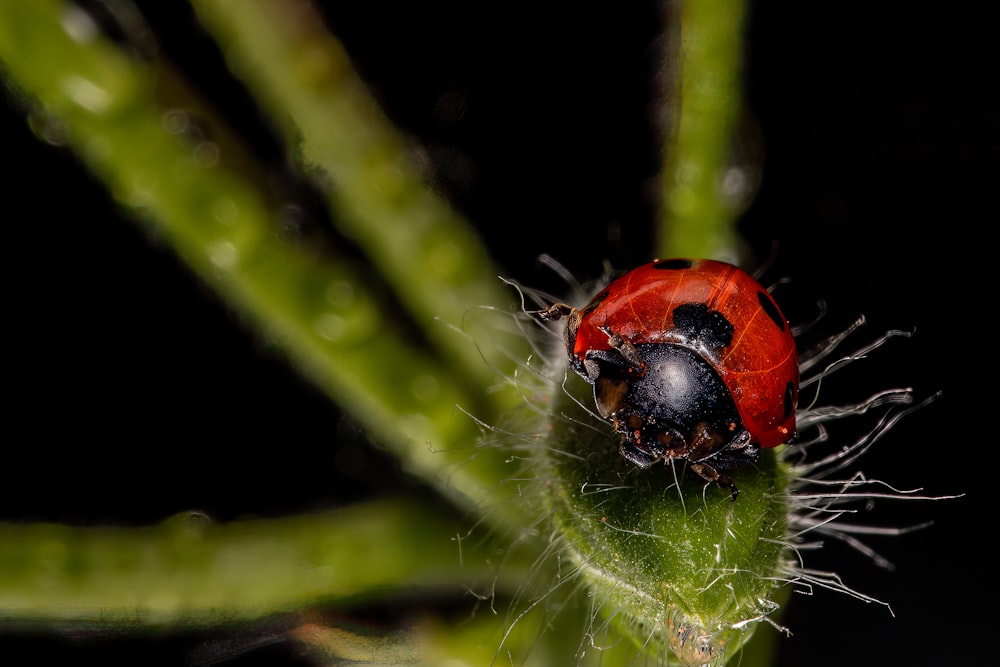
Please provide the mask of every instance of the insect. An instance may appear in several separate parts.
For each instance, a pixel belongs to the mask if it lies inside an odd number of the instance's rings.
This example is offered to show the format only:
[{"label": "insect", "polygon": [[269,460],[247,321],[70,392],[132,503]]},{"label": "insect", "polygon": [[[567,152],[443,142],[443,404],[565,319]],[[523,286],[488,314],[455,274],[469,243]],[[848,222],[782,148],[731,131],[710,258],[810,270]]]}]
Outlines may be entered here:
[{"label": "insect", "polygon": [[745,271],[724,262],[698,259],[662,259],[639,267],[611,282],[580,310],[559,302],[536,314],[545,321],[565,319],[564,338],[571,368],[592,384],[596,410],[621,437],[620,454],[643,469],[661,460],[684,459],[699,476],[730,491],[734,501],[739,491],[727,473],[757,461],[761,448],[773,447],[794,439],[799,370],[795,343],[788,323],[769,292]]}]

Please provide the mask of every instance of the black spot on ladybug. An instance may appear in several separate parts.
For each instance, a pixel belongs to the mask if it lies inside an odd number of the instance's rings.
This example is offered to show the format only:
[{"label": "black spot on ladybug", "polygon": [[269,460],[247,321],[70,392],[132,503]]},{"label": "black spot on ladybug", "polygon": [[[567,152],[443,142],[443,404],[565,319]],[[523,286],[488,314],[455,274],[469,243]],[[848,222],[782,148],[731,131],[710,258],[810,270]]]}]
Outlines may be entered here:
[{"label": "black spot on ladybug", "polygon": [[693,341],[698,341],[710,349],[715,349],[727,346],[732,342],[734,327],[719,311],[712,310],[702,303],[693,302],[679,305],[673,310],[673,322],[678,332]]},{"label": "black spot on ladybug", "polygon": [[581,314],[585,315],[591,312],[595,309],[609,296],[609,290],[604,290],[592,299],[590,303],[581,310]]},{"label": "black spot on ladybug", "polygon": [[692,268],[695,264],[694,261],[687,259],[667,259],[656,262],[651,266],[655,269],[664,270],[683,270]]},{"label": "black spot on ladybug", "polygon": [[786,386],[783,398],[783,403],[784,417],[787,418],[792,414],[795,408],[795,388],[793,382],[789,381]]},{"label": "black spot on ladybug", "polygon": [[769,294],[764,291],[758,291],[758,300],[762,308],[771,320],[778,326],[779,330],[784,331],[786,324],[777,306]]}]

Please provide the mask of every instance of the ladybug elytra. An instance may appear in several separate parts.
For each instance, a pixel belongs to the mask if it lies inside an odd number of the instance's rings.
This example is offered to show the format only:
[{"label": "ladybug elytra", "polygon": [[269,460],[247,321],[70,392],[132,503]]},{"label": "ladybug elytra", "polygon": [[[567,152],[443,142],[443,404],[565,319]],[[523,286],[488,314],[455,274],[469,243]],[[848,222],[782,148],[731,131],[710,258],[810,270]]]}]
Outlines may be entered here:
[{"label": "ladybug elytra", "polygon": [[712,260],[666,259],[640,266],[610,283],[580,310],[560,303],[538,313],[543,320],[566,319],[564,337],[571,368],[592,384],[596,410],[621,437],[620,453],[629,461],[645,469],[660,460],[683,459],[703,478],[731,491],[733,500],[739,491],[726,473],[756,461],[760,450],[788,442],[794,437],[799,374],[796,346],[788,323],[770,294],[752,276],[732,265]]}]

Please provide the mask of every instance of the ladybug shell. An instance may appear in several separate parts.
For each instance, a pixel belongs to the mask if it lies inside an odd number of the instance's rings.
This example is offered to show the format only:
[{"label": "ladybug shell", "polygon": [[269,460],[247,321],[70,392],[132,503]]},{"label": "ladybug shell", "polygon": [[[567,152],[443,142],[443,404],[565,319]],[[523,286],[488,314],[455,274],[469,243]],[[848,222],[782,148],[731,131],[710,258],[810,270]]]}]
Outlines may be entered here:
[{"label": "ladybug shell", "polygon": [[671,259],[657,261],[638,267],[612,282],[583,308],[567,332],[567,343],[575,365],[581,368],[588,352],[612,350],[608,337],[613,333],[635,346],[652,343],[674,344],[694,351],[712,366],[730,392],[744,426],[754,441],[762,447],[773,447],[789,441],[795,435],[795,412],[798,396],[798,357],[789,325],[770,294],[749,274],[730,264],[708,260]]}]

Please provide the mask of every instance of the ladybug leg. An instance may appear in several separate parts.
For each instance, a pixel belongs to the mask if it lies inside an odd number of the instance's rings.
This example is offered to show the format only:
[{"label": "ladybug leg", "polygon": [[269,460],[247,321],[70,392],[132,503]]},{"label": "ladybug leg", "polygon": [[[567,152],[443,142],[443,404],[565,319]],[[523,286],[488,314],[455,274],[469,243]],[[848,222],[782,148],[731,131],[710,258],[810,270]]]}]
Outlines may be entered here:
[{"label": "ladybug leg", "polygon": [[636,443],[625,442],[624,439],[620,445],[619,452],[626,460],[643,469],[648,468],[663,458],[662,454],[651,450],[646,446]]},{"label": "ladybug leg", "polygon": [[731,501],[734,503],[739,493],[738,489],[730,477],[721,473],[716,480],[716,482],[720,488],[729,490],[731,494]]},{"label": "ladybug leg", "polygon": [[744,430],[731,440],[729,444],[715,454],[711,459],[714,466],[719,469],[729,471],[741,468],[756,462],[759,458],[760,448],[758,444],[752,441],[749,432]]},{"label": "ladybug leg", "polygon": [[629,364],[629,372],[635,377],[641,377],[645,375],[646,369],[646,363],[633,344],[618,334],[613,333],[607,326],[602,326],[598,328],[608,336],[608,343],[611,347],[619,352]]},{"label": "ladybug leg", "polygon": [[691,469],[708,482],[714,482],[721,488],[729,490],[731,494],[731,500],[735,501],[739,493],[738,489],[731,478],[727,475],[721,474],[711,464],[703,463],[693,463],[690,465]]},{"label": "ladybug leg", "polygon": [[[705,422],[700,422],[691,431],[690,448],[687,455],[692,462],[690,467],[706,481],[717,483],[721,488],[730,490],[732,500],[735,501],[739,492],[732,479],[727,475],[720,473],[716,467],[699,459],[713,458],[721,454],[720,447],[723,442],[723,438],[715,428]],[[740,451],[748,445],[750,440],[749,433],[744,432],[747,438],[737,438],[736,451]],[[721,451],[729,451],[728,447]]]},{"label": "ladybug leg", "polygon": [[557,303],[544,310],[532,311],[532,313],[544,321],[557,321],[572,314],[576,309],[566,304]]},{"label": "ladybug leg", "polygon": [[689,437],[689,443],[686,455],[690,460],[697,462],[710,457],[715,453],[719,451],[723,445],[723,438],[716,429],[706,422],[702,421],[695,425],[691,430]]}]

